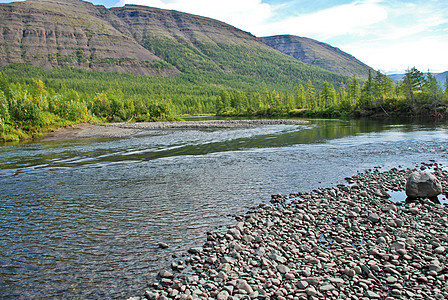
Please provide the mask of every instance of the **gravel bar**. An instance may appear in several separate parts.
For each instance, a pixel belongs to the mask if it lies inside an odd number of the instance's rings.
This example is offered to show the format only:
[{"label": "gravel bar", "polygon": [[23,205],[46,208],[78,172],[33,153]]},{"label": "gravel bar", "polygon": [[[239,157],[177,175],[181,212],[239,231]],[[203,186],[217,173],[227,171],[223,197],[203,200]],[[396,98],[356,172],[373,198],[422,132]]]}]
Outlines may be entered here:
[{"label": "gravel bar", "polygon": [[47,141],[94,138],[125,138],[136,134],[145,130],[180,129],[197,129],[230,128],[239,128],[260,126],[267,125],[300,125],[310,123],[304,120],[280,119],[259,119],[257,120],[216,120],[194,121],[155,122],[127,123],[128,122],[112,123],[107,123],[99,125],[95,125],[86,123],[79,124],[58,129],[43,136],[38,140]]},{"label": "gravel bar", "polygon": [[304,120],[284,119],[258,119],[256,120],[215,120],[193,121],[184,121],[162,122],[150,122],[128,123],[110,123],[104,124],[101,126],[110,127],[114,127],[136,129],[167,129],[172,128],[176,129],[201,128],[228,128],[247,127],[251,127],[267,125],[287,125],[304,124],[308,124],[309,122]]},{"label": "gravel bar", "polygon": [[[404,191],[406,180],[413,169],[393,169],[383,172],[375,168],[346,179],[347,184],[308,192],[301,192],[288,195],[272,195],[272,205],[262,204],[243,215],[236,216],[235,225],[222,231],[208,233],[207,240],[202,246],[192,249],[171,261],[171,268],[160,272],[157,278],[144,295],[128,299],[367,299],[448,299],[448,276],[447,259],[448,237],[448,208],[427,199],[412,202],[404,201],[393,202],[389,198],[390,191]],[[422,164],[421,168],[433,173],[442,184],[443,194],[447,195],[448,172],[436,163]]]}]

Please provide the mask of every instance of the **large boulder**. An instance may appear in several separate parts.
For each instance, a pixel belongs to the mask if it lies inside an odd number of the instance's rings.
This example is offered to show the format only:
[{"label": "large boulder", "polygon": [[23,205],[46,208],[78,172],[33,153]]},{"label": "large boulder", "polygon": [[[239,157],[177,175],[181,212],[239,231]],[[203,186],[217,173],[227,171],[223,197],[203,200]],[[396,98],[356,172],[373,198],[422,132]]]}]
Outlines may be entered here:
[{"label": "large boulder", "polygon": [[406,195],[410,198],[430,198],[435,197],[442,193],[442,186],[438,179],[431,173],[419,171],[414,171],[408,178],[406,184]]}]

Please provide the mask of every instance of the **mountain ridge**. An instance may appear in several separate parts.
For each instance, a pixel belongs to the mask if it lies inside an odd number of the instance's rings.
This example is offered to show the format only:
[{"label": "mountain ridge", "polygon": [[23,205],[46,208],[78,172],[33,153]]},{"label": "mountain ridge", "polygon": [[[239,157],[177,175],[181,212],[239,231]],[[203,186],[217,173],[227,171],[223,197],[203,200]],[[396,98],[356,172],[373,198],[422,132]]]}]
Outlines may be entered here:
[{"label": "mountain ridge", "polygon": [[367,79],[369,71],[373,69],[360,61],[350,54],[347,53],[334,46],[309,38],[292,35],[273,35],[275,36],[262,37],[258,38],[263,42],[275,49],[281,52],[291,56],[305,63],[311,64],[325,69],[329,71],[348,76],[354,75],[360,78]]},{"label": "mountain ridge", "polygon": [[295,59],[272,48],[250,33],[223,22],[208,18],[172,10],[166,10],[138,5],[126,5],[122,7],[107,8],[80,0],[29,0],[25,2],[0,4],[0,48],[5,51],[0,52],[0,67],[13,63],[27,63],[47,69],[66,66],[103,71],[115,71],[142,75],[175,76],[183,73],[196,74],[201,71],[216,76],[245,76],[246,80],[259,80],[279,83],[291,82],[295,79],[303,83],[310,79],[321,86],[325,80],[336,85],[346,80],[345,76]]}]

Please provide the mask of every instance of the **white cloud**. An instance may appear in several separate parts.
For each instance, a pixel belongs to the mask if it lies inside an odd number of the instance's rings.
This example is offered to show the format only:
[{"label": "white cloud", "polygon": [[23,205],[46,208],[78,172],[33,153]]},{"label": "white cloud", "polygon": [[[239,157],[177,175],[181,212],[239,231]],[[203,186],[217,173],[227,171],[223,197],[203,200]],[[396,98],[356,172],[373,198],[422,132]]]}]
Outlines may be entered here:
[{"label": "white cloud", "polygon": [[246,31],[250,31],[250,28],[265,23],[272,15],[272,9],[270,5],[266,3],[262,3],[262,0],[228,0],[224,1],[210,0],[122,0],[117,4],[120,6],[127,4],[135,4],[166,9],[170,9],[208,17],[216,19],[230,24]]},{"label": "white cloud", "polygon": [[432,6],[429,2],[424,6],[418,6],[410,4],[404,5],[395,4],[394,6],[385,6],[389,14],[389,19],[370,28],[370,32],[366,39],[360,40],[341,39],[339,46],[341,49],[353,55],[373,68],[387,71],[394,70],[402,72],[408,68],[414,66],[423,71],[427,71],[429,69],[434,72],[444,71],[448,70],[448,61],[445,57],[446,49],[448,49],[448,37],[444,30],[448,25],[447,11],[436,6]]},{"label": "white cloud", "polygon": [[383,7],[372,1],[368,2],[356,2],[349,4],[336,6],[309,14],[289,17],[281,21],[271,24],[267,24],[257,30],[256,35],[267,35],[285,33],[293,34],[310,37],[321,40],[325,40],[340,35],[349,34],[364,35],[367,27],[382,21],[386,19],[388,15],[387,11]]},{"label": "white cloud", "polygon": [[446,49],[448,49],[448,39],[442,39],[435,37],[423,37],[425,38],[407,41],[399,41],[392,43],[388,41],[384,41],[380,43],[356,43],[344,45],[342,48],[370,66],[376,69],[388,71],[394,70],[401,73],[405,70],[414,66],[421,71],[426,71],[429,69],[433,72],[440,72],[448,70],[448,60],[440,58],[446,57]]}]

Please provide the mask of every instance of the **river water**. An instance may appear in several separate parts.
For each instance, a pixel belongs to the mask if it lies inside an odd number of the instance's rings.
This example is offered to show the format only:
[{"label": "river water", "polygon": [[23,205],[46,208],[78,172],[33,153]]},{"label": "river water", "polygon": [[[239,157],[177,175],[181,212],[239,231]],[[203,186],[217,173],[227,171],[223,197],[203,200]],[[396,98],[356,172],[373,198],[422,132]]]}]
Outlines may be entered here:
[{"label": "river water", "polygon": [[[115,298],[142,295],[148,283],[157,271],[167,266],[173,254],[179,256],[191,247],[201,245],[205,240],[207,231],[220,230],[234,222],[233,215],[240,214],[261,203],[268,203],[271,194],[280,193],[286,194],[344,183],[344,178],[365,170],[380,167],[385,170],[395,167],[419,167],[421,162],[436,161],[444,166],[448,165],[448,123],[436,124],[325,120],[312,120],[306,125],[282,125],[232,129],[174,130],[160,130],[146,131],[131,137],[119,139],[91,139],[30,143],[0,146],[0,299],[76,298],[83,299]],[[157,247],[160,241],[169,244],[168,250]]]}]

